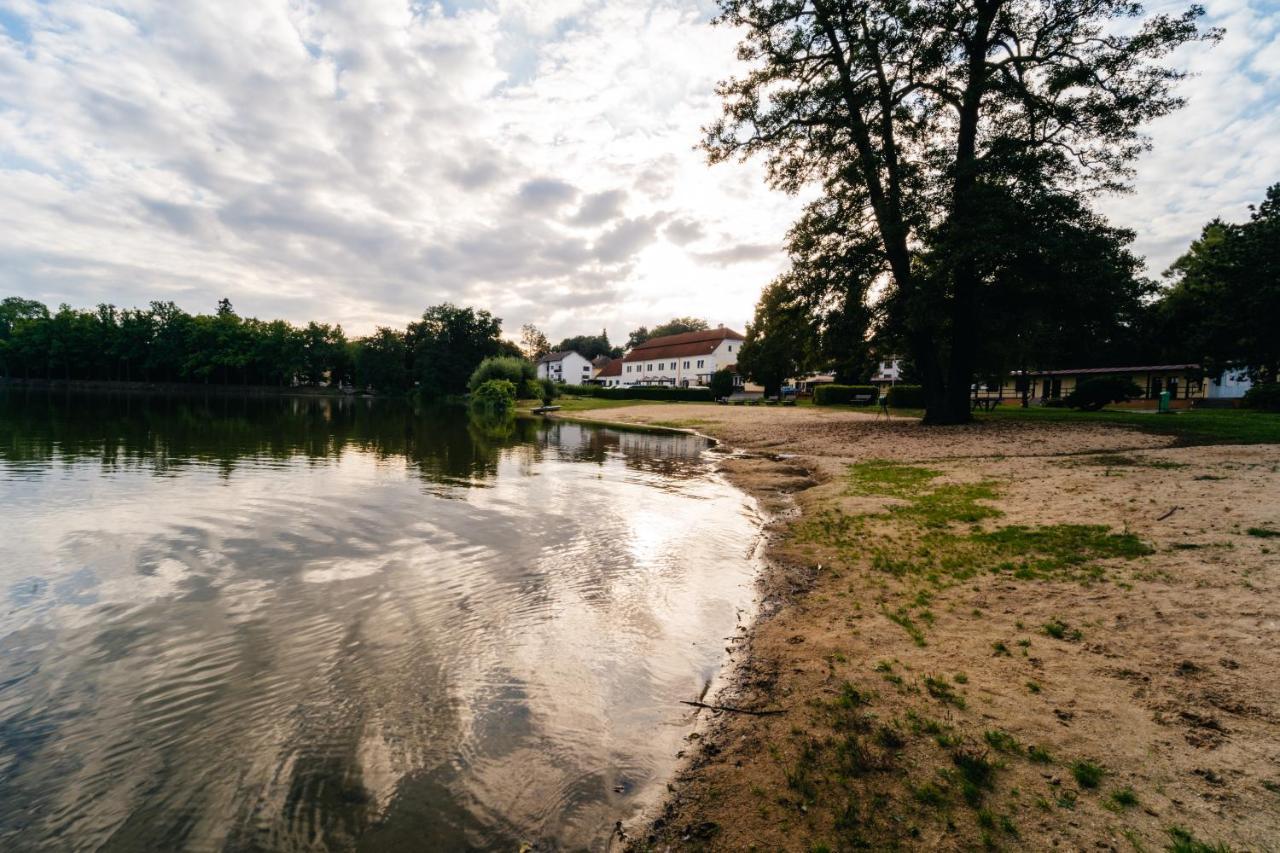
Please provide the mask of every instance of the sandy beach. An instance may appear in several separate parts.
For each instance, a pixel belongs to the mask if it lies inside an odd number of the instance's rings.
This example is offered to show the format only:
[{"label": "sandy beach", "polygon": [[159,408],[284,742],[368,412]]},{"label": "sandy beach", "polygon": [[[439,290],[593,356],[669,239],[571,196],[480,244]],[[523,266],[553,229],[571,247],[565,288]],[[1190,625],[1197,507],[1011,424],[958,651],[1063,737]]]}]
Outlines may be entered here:
[{"label": "sandy beach", "polygon": [[725,442],[724,472],[773,512],[764,614],[731,648],[737,677],[712,703],[739,711],[707,711],[706,730],[688,743],[687,760],[661,815],[628,835],[634,849],[782,850],[907,849],[1053,849],[1151,850],[1198,842],[1254,850],[1280,850],[1280,537],[1280,445],[1174,446],[1174,438],[1110,425],[991,423],[940,429],[856,412],[686,405],[641,405],[580,414],[591,419],[695,429]]}]

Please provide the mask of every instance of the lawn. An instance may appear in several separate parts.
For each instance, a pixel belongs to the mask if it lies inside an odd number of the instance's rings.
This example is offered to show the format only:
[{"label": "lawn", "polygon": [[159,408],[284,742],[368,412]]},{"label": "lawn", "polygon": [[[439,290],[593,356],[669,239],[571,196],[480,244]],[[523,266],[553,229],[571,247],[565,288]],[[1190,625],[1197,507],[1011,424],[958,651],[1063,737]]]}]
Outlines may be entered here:
[{"label": "lawn", "polygon": [[1280,443],[1280,414],[1236,409],[1212,409],[1183,411],[1166,415],[1120,410],[1105,410],[1098,412],[1086,412],[1067,409],[1036,407],[1024,409],[1012,406],[977,415],[978,421],[1015,420],[1042,423],[1106,423],[1134,427],[1148,432],[1175,436],[1179,445],[1216,444],[1259,444]]}]

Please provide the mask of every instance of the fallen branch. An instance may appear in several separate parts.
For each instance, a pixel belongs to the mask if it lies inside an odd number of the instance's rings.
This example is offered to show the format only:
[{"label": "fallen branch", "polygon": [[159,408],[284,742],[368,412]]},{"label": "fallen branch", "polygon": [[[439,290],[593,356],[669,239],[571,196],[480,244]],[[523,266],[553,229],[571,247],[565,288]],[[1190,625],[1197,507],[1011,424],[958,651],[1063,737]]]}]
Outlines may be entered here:
[{"label": "fallen branch", "polygon": [[777,715],[785,713],[785,709],[759,710],[753,710],[734,707],[709,704],[698,701],[681,700],[681,703],[695,707],[717,711],[722,711],[757,716],[764,716]]},{"label": "fallen branch", "polygon": [[1162,515],[1157,518],[1157,521],[1162,521],[1172,516],[1180,508],[1179,506],[1175,506]]}]

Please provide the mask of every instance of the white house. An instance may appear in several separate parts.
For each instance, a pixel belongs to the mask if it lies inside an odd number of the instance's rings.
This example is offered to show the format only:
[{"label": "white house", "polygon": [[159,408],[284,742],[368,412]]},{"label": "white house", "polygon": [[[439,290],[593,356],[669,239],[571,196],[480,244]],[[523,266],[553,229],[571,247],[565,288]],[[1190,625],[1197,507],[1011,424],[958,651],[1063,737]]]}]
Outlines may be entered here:
[{"label": "white house", "polygon": [[888,357],[878,361],[871,377],[870,381],[875,384],[892,384],[901,380],[902,371],[900,358]]},{"label": "white house", "polygon": [[1235,399],[1242,398],[1247,391],[1252,387],[1252,383],[1246,370],[1228,369],[1215,379],[1208,380],[1205,396],[1209,399]]},{"label": "white house", "polygon": [[623,358],[610,359],[610,360],[596,371],[593,382],[606,387],[617,387],[622,386]]},{"label": "white house", "polygon": [[714,329],[653,338],[632,348],[622,359],[620,381],[621,386],[646,385],[662,385],[682,387],[708,386],[713,374],[719,370],[734,367],[744,336],[722,326]]},{"label": "white house", "polygon": [[541,357],[537,363],[537,377],[569,384],[583,384],[591,380],[592,366],[588,360],[575,351],[552,352]]}]

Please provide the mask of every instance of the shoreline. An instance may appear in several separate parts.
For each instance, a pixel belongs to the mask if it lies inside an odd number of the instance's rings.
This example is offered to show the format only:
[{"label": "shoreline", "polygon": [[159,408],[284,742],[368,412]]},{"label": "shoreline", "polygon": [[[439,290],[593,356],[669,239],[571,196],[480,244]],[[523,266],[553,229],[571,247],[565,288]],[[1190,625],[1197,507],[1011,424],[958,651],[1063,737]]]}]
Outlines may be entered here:
[{"label": "shoreline", "polygon": [[[1280,847],[1280,778],[1269,759],[1280,735],[1280,648],[1265,625],[1279,617],[1280,561],[1263,532],[1280,525],[1268,495],[1280,490],[1280,448],[1275,444],[1209,445],[1109,424],[980,424],[954,428],[922,428],[909,421],[875,425],[854,413],[814,412],[786,415],[680,404],[554,415],[618,428],[639,425],[706,435],[730,449],[718,469],[768,510],[760,611],[732,652],[732,672],[712,704],[787,712],[766,718],[708,710],[653,819],[627,839],[631,850],[734,849],[835,850],[862,845],[919,849],[1161,849],[1183,831],[1203,843],[1266,849]],[[917,559],[916,541],[971,549],[970,540],[1022,531],[1074,531],[1081,522],[1095,523],[1124,548],[1094,560],[1022,558],[1026,577],[996,567],[939,578],[908,569],[887,573],[872,562]],[[934,511],[937,495],[969,494],[974,521],[908,524],[913,505]],[[894,471],[927,485],[849,488],[849,474],[874,459],[871,475]]]},{"label": "shoreline", "polygon": [[154,395],[200,396],[277,397],[303,397],[345,399],[371,398],[361,394],[349,394],[337,389],[307,386],[228,385],[111,380],[77,380],[0,378],[0,390],[57,393],[147,394]]}]

